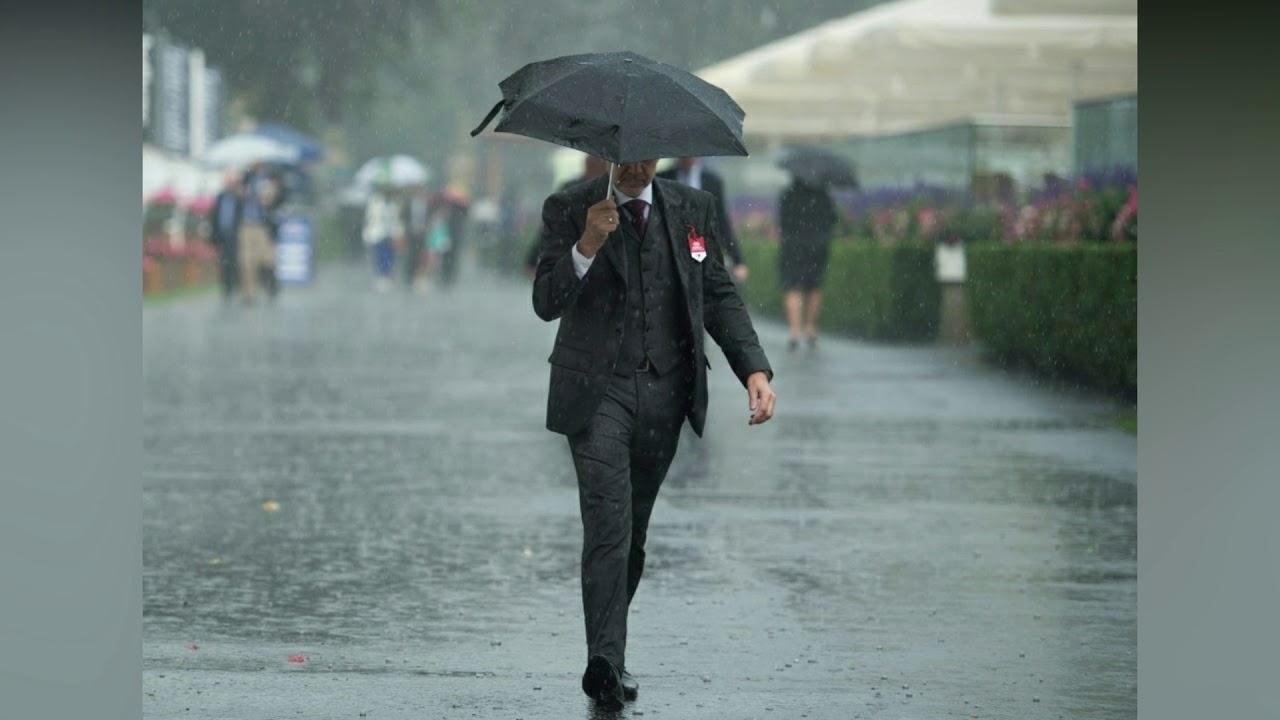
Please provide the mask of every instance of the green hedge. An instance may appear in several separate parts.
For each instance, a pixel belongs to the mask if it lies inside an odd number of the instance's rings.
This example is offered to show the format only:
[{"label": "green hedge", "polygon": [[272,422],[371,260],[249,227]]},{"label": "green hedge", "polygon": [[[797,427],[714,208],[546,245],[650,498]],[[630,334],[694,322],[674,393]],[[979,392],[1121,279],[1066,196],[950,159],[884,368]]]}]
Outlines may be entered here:
[{"label": "green hedge", "polygon": [[[833,243],[823,286],[823,304],[818,323],[824,330],[874,339],[901,340],[929,340],[936,337],[940,308],[940,293],[933,261],[934,249],[915,246],[882,246],[866,241],[841,240]],[[742,248],[750,275],[742,290],[753,311],[777,317],[784,316],[777,269],[778,245],[766,241],[741,238]]]},{"label": "green hedge", "polygon": [[1073,246],[1019,245],[1009,246],[977,244],[969,246],[966,256],[971,321],[974,334],[998,360],[1028,366],[1053,376],[1078,380],[1105,390],[1136,394],[1137,380],[1136,312],[1137,308],[1137,254],[1135,245],[1095,245]]}]

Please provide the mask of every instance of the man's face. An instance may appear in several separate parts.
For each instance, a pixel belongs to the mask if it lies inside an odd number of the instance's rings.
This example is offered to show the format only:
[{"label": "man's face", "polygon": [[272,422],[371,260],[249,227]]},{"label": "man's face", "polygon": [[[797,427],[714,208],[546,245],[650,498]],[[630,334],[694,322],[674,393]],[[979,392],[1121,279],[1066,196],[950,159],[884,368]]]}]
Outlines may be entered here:
[{"label": "man's face", "polygon": [[651,183],[656,173],[658,159],[651,159],[617,166],[614,171],[613,178],[615,186],[622,192],[631,197],[637,197]]}]

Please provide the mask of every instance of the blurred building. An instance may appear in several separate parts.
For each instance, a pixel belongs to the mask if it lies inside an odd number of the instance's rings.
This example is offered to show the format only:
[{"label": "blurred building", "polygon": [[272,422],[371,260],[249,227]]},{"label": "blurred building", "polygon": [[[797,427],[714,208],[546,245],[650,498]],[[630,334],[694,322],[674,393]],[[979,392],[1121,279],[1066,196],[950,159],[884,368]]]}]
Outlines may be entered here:
[{"label": "blurred building", "polygon": [[1138,98],[1135,93],[1119,97],[1080,102],[1075,105],[1073,126],[1074,168],[1076,174],[1106,171],[1118,168],[1128,168],[1136,171],[1138,166],[1137,135]]},{"label": "blurred building", "polygon": [[196,161],[209,145],[227,134],[226,92],[220,69],[207,64],[202,50],[177,44],[163,33],[144,33],[142,37],[142,61],[143,102],[142,115],[143,158],[143,201],[166,188],[184,199],[192,199],[215,192],[221,181],[220,174],[206,170]]}]

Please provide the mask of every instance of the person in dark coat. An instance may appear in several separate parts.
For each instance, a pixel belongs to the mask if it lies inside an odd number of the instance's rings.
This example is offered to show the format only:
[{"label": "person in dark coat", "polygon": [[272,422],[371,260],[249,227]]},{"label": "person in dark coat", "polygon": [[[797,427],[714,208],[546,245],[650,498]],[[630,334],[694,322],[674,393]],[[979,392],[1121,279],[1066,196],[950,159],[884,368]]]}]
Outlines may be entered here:
[{"label": "person in dark coat", "polygon": [[216,196],[210,214],[210,240],[217,252],[219,276],[224,300],[231,300],[239,284],[238,237],[242,214],[244,186],[238,171],[229,171],[226,175],[223,190]]},{"label": "person in dark coat", "polygon": [[816,325],[821,303],[821,287],[828,261],[832,230],[838,218],[836,208],[825,187],[811,185],[796,179],[781,192],[778,207],[781,240],[779,250],[779,275],[784,297],[784,306],[789,327],[789,350],[797,349],[803,332],[811,347],[816,346]]},{"label": "person in dark coat", "polygon": [[471,206],[470,196],[460,188],[448,187],[440,195],[443,205],[444,218],[448,228],[449,244],[440,257],[439,276],[441,286],[447,288],[452,286],[457,280],[468,230],[468,217]]},{"label": "person in dark coat", "polygon": [[772,371],[741,296],[724,264],[716,202],[709,193],[655,177],[657,159],[618,166],[612,175],[570,187],[547,198],[541,214],[545,225],[532,292],[533,309],[541,320],[560,321],[551,355],[546,427],[567,437],[577,477],[584,535],[581,574],[588,661],[581,685],[586,694],[614,710],[639,690],[626,665],[627,614],[644,569],[646,534],[657,494],[674,457],[685,420],[700,438],[704,429],[708,402],[705,330],[723,351],[730,369],[746,389],[751,425],[767,422],[773,415]]},{"label": "person in dark coat", "polygon": [[696,189],[704,190],[712,194],[716,200],[718,213],[723,226],[724,252],[730,263],[731,272],[738,282],[744,282],[748,275],[748,268],[743,259],[726,205],[724,183],[721,176],[705,166],[701,158],[694,156],[686,156],[678,159],[677,165],[658,174],[659,178],[675,180]]},{"label": "person in dark coat", "polygon": [[[584,159],[584,165],[582,174],[563,183],[556,189],[557,193],[575,185],[603,176],[608,170],[608,162],[596,156],[586,155]],[[524,273],[531,278],[535,275],[541,241],[541,234],[530,246],[524,260]],[[544,224],[542,232],[547,232]]]}]

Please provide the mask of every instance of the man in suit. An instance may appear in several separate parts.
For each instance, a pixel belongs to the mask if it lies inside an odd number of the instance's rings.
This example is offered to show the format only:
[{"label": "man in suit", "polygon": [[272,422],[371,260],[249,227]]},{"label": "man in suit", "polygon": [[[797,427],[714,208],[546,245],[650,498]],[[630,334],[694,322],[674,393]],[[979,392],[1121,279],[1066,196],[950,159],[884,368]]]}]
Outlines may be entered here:
[{"label": "man in suit", "polygon": [[723,224],[723,251],[731,262],[731,272],[739,282],[745,281],[748,274],[748,268],[744,262],[732,228],[732,224],[726,206],[723,180],[718,174],[706,167],[701,158],[694,156],[680,157],[675,166],[658,174],[659,178],[674,180],[691,187],[709,192],[715,199],[720,220]]},{"label": "man in suit", "polygon": [[535,313],[545,321],[560,320],[552,354],[546,426],[567,437],[577,476],[583,529],[582,584],[588,663],[581,682],[584,692],[610,708],[639,691],[625,661],[628,609],[643,570],[648,522],[658,491],[675,454],[680,431],[686,419],[700,438],[706,422],[707,392],[704,328],[721,349],[747,392],[751,426],[771,419],[776,398],[769,384],[773,374],[745,306],[722,260],[721,225],[713,196],[655,176],[657,159],[618,166],[612,174],[556,192],[544,202],[541,244],[532,296]]}]

